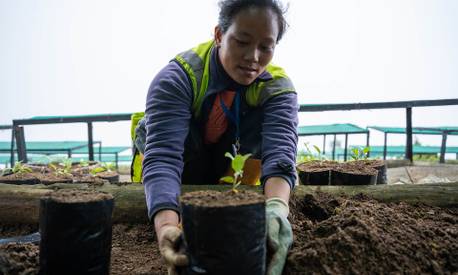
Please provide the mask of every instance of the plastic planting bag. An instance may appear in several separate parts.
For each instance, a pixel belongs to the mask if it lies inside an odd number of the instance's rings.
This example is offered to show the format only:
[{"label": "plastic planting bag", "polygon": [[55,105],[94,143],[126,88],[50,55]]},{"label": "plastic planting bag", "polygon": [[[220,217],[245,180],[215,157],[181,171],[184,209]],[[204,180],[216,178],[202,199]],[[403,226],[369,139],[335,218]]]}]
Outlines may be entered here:
[{"label": "plastic planting bag", "polygon": [[41,234],[40,251],[40,274],[109,274],[112,233],[112,214],[114,203],[112,195],[99,192],[68,190],[54,191],[50,196],[40,199],[40,230]]},{"label": "plastic planting bag", "polygon": [[181,274],[237,274],[264,275],[266,268],[266,238],[265,203],[263,199],[248,204],[219,206],[209,205],[197,205],[185,199],[182,202],[182,220],[184,235],[184,240],[190,264]]}]

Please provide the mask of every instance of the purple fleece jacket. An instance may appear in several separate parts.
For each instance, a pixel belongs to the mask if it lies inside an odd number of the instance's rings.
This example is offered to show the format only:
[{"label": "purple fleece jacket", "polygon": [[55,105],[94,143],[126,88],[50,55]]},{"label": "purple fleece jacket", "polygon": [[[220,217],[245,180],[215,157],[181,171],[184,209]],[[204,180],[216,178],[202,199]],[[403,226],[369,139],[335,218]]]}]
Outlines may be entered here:
[{"label": "purple fleece jacket", "polygon": [[[184,165],[183,160],[184,144],[187,136],[192,115],[193,92],[190,79],[180,65],[175,61],[171,61],[156,75],[151,84],[147,95],[145,116],[147,137],[143,165],[143,179],[149,218],[152,219],[157,212],[164,209],[170,209],[179,212],[179,203],[178,198],[181,193],[180,182]],[[262,105],[264,116],[262,123],[262,185],[268,177],[276,176],[284,177],[293,188],[296,179],[295,168],[297,137],[298,106],[296,93],[285,93],[272,97]],[[210,76],[208,88],[205,97],[224,90],[228,86],[237,85],[225,72],[217,56],[217,50],[213,49],[210,65]],[[271,78],[270,73],[265,72],[258,77],[263,80]]]}]

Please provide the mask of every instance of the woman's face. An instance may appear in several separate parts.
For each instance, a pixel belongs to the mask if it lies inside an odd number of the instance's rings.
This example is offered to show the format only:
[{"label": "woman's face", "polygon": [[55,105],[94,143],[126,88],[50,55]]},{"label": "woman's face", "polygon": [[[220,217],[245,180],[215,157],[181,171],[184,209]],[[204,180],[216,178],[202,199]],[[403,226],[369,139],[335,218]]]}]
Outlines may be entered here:
[{"label": "woman's face", "polygon": [[252,8],[244,9],[234,16],[232,23],[224,34],[218,25],[215,29],[215,40],[218,47],[219,45],[219,58],[225,70],[232,79],[238,83],[244,85],[249,85],[263,72],[268,64],[272,60],[279,31],[277,15],[269,8],[256,8]]}]

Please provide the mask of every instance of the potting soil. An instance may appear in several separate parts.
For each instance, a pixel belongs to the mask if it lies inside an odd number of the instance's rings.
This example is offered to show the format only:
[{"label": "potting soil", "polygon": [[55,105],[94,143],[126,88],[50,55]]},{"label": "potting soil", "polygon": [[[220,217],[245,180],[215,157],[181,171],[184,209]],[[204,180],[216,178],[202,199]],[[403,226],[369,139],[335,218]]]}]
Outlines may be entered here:
[{"label": "potting soil", "polygon": [[[302,199],[292,198],[290,202],[291,211],[290,218],[294,233],[294,242],[287,259],[284,274],[383,274],[394,273],[417,274],[421,273],[438,274],[453,274],[458,272],[458,208],[448,209],[423,205],[410,205],[403,203],[381,203],[361,195],[351,197],[333,196],[320,193]],[[166,268],[159,253],[155,236],[151,225],[136,225],[118,224],[113,226],[113,234],[111,264],[111,274],[167,274]],[[38,274],[38,245],[21,245],[19,255],[13,253],[4,246],[0,246],[0,265],[11,270],[22,270],[22,272],[5,274]],[[0,238],[29,234],[37,230],[37,226],[16,226],[0,225]],[[10,259],[18,256],[22,259],[5,262],[5,258]]]}]

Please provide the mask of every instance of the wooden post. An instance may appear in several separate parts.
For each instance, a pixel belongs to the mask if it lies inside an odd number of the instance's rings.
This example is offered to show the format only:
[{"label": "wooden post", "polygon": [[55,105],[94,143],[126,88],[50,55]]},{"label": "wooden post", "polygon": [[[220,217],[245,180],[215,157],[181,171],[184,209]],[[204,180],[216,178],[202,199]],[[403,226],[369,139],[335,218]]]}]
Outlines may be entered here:
[{"label": "wooden post", "polygon": [[15,159],[15,151],[14,153],[15,145],[15,126],[13,126],[12,129],[11,145],[10,154],[10,162],[11,168],[14,167]]},{"label": "wooden post", "polygon": [[412,131],[412,109],[413,108],[409,107],[407,108],[406,109],[406,145],[405,158],[410,160],[412,163],[413,159],[413,150]]},{"label": "wooden post", "polygon": [[99,150],[98,154],[99,152],[99,161],[102,162],[102,147],[101,143],[103,142],[99,142],[98,152]]},{"label": "wooden post", "polygon": [[440,155],[439,163],[445,163],[446,144],[447,140],[447,131],[443,131],[442,135],[442,139]]},{"label": "wooden post", "polygon": [[323,143],[323,145],[322,154],[325,155],[326,143],[326,134],[324,134]]},{"label": "wooden post", "polygon": [[344,156],[344,161],[347,161],[347,154],[348,138],[348,133],[345,133],[345,141]]},{"label": "wooden post", "polygon": [[384,146],[383,155],[383,159],[386,160],[387,152],[387,132],[384,132]]},{"label": "wooden post", "polygon": [[18,161],[22,162],[23,163],[27,163],[26,143],[25,142],[24,130],[22,126],[14,126],[15,128],[15,133],[16,143],[18,155]]},{"label": "wooden post", "polygon": [[370,132],[368,131],[366,135],[366,147],[369,148],[369,150],[367,154],[367,157],[370,157],[370,142],[369,143],[370,136]]},{"label": "wooden post", "polygon": [[88,122],[87,124],[88,128],[88,145],[89,161],[94,161],[94,157],[93,142],[93,131],[92,122]]},{"label": "wooden post", "polygon": [[336,142],[336,134],[334,134],[333,151],[332,149],[332,160],[335,160],[335,156]]}]

